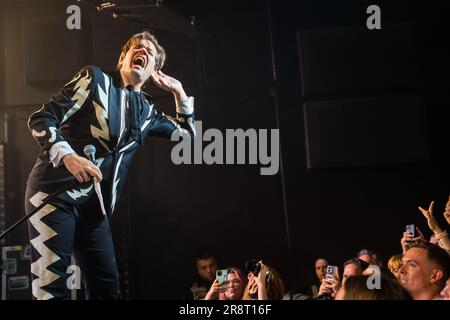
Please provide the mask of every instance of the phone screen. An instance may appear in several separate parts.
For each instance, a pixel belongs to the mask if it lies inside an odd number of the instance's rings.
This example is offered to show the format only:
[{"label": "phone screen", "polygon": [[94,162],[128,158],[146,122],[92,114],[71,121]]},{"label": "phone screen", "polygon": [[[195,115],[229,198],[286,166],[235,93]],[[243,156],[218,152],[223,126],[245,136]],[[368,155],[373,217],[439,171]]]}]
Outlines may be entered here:
[{"label": "phone screen", "polygon": [[337,276],[337,266],[335,266],[329,265],[328,267],[327,265],[326,274],[326,278],[328,279],[332,279]]},{"label": "phone screen", "polygon": [[414,224],[409,224],[411,225],[407,225],[405,229],[406,232],[410,232],[412,235],[412,237],[415,237],[415,228]]},{"label": "phone screen", "polygon": [[225,291],[226,289],[226,284],[228,277],[228,271],[227,269],[223,269],[221,270],[217,270],[216,273],[216,277],[218,281],[221,286],[221,291]]}]

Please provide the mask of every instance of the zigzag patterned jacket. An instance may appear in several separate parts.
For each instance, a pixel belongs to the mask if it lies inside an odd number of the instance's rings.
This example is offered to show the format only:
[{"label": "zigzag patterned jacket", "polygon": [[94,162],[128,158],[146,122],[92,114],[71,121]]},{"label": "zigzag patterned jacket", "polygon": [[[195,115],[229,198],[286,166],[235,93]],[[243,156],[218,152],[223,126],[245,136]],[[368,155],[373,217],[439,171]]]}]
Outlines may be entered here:
[{"label": "zigzag patterned jacket", "polygon": [[[77,154],[82,155],[84,146],[91,144],[97,148],[97,163],[103,175],[102,192],[107,213],[112,214],[121,193],[129,166],[140,145],[129,137],[121,138],[121,81],[119,72],[108,73],[95,66],[87,66],[82,69],[61,91],[39,110],[31,115],[28,123],[30,131],[41,147],[41,151],[31,172],[27,184],[34,190],[49,193],[53,192],[74,178],[63,164],[54,167],[51,149],[68,143]],[[143,103],[140,112],[140,120],[142,137],[151,136],[170,137],[176,131],[181,135],[195,136],[193,108],[189,108],[177,103],[177,114],[174,119],[155,109],[151,97],[142,92],[141,97]],[[73,189],[60,194],[59,198],[70,203],[77,204],[85,202],[95,193],[91,182],[76,185]]]}]

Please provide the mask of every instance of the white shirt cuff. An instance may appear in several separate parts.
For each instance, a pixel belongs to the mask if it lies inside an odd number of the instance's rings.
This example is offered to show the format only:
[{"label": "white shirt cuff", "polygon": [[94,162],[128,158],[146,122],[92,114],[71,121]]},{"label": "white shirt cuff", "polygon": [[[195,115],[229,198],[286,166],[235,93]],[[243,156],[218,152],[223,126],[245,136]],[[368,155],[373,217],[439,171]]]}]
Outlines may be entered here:
[{"label": "white shirt cuff", "polygon": [[55,168],[59,166],[61,161],[64,156],[70,154],[74,154],[75,152],[71,147],[66,141],[62,141],[55,144],[50,148],[49,153],[49,158]]},{"label": "white shirt cuff", "polygon": [[176,101],[176,109],[177,113],[185,115],[191,115],[194,111],[194,97],[188,97],[188,99]]}]

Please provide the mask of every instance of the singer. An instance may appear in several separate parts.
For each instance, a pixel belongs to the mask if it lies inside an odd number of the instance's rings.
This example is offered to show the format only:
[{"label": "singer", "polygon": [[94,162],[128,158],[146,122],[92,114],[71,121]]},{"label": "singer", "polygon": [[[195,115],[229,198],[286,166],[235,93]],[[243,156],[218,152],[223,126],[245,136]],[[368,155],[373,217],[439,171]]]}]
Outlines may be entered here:
[{"label": "singer", "polygon": [[[39,110],[31,115],[28,123],[31,133],[42,149],[28,179],[25,200],[26,213],[40,205],[46,196],[76,178],[77,185],[61,193],[29,219],[29,232],[32,249],[32,291],[35,299],[69,299],[68,278],[67,270],[73,254],[80,268],[87,299],[120,299],[118,273],[108,219],[113,213],[122,190],[128,169],[133,158],[146,136],[170,137],[177,129],[179,134],[195,136],[193,97],[187,96],[180,81],[166,75],[161,71],[165,61],[165,51],[153,34],[145,31],[132,36],[122,48],[116,72],[108,72],[94,66],[85,67]],[[170,117],[155,109],[153,99],[141,88],[150,79],[163,90],[173,93],[176,107],[176,117]],[[83,148],[92,144],[95,148],[86,147],[89,160],[83,156]],[[95,164],[93,149],[97,149],[97,160]]]}]

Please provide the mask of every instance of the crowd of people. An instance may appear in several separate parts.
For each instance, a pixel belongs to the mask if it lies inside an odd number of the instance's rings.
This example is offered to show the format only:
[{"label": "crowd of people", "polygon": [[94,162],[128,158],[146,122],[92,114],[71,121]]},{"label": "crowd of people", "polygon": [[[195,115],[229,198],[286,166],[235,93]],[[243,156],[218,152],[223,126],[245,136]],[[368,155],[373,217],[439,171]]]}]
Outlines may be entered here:
[{"label": "crowd of people", "polygon": [[[262,261],[254,260],[247,261],[244,271],[235,266],[222,269],[218,269],[218,260],[214,255],[207,253],[198,256],[195,261],[197,272],[197,279],[190,287],[184,299],[195,300],[379,300],[450,300],[450,240],[446,231],[439,224],[433,212],[434,202],[426,209],[419,206],[419,210],[425,219],[433,235],[428,241],[418,227],[406,229],[400,242],[402,252],[390,258],[386,267],[377,254],[370,250],[363,249],[354,257],[349,258],[342,266],[342,274],[337,266],[333,266],[329,259],[322,257],[317,258],[314,265],[317,281],[306,290],[300,291],[286,291],[282,279],[276,270]],[[443,215],[446,221],[450,226],[450,197]]]}]

